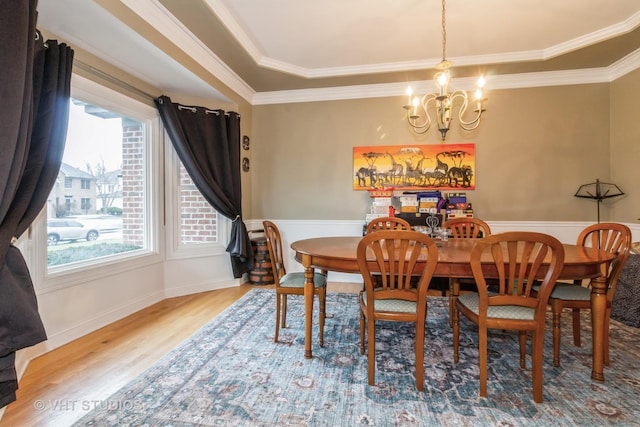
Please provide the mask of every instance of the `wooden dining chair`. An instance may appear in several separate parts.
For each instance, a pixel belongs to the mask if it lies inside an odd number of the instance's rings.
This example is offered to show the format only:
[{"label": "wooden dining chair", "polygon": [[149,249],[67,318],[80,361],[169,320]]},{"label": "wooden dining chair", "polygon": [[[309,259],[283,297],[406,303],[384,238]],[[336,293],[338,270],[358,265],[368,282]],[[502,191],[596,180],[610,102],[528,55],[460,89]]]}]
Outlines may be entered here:
[{"label": "wooden dining chair", "polygon": [[[427,291],[438,261],[438,252],[435,242],[424,234],[413,231],[384,230],[368,234],[360,240],[357,249],[357,263],[364,280],[364,290],[360,292],[360,350],[363,355],[365,351],[365,339],[368,334],[367,356],[368,360],[368,385],[375,385],[375,321],[413,322],[416,328],[415,341],[416,385],[418,390],[424,390],[424,342],[427,305]],[[418,286],[412,286],[411,275],[419,276]],[[380,278],[380,284],[376,287],[374,275]]]},{"label": "wooden dining chair", "polygon": [[[526,344],[528,331],[533,335],[531,348],[533,395],[534,401],[539,403],[543,401],[542,387],[543,381],[542,364],[546,306],[550,294],[563,267],[564,257],[564,248],[556,238],[546,234],[530,232],[507,232],[491,235],[479,240],[472,249],[470,257],[472,272],[478,286],[478,293],[471,293],[460,295],[454,307],[453,318],[453,347],[455,364],[459,361],[460,312],[477,325],[478,330],[480,397],[487,397],[488,329],[513,330],[519,331],[520,357],[520,367],[526,368]],[[498,278],[499,286],[490,292],[487,288],[487,276]],[[537,295],[532,296],[532,285],[539,283]],[[490,269],[495,269],[495,274],[489,273]]]},{"label": "wooden dining chair", "polygon": [[[602,264],[602,275],[607,278],[607,284],[605,321],[603,335],[603,363],[609,367],[609,331],[611,306],[616,289],[617,282],[623,267],[629,256],[631,246],[632,234],[630,230],[626,225],[617,223],[598,223],[586,227],[578,236],[577,245],[582,246],[595,247],[617,255],[611,263]],[[591,310],[591,288],[582,286],[582,280],[577,280],[572,283],[557,283],[550,296],[549,301],[553,315],[554,366],[560,367],[561,315],[564,308],[568,308],[572,310],[573,334],[574,345],[581,346],[580,310]]]},{"label": "wooden dining chair", "polygon": [[[491,235],[491,230],[489,225],[485,222],[477,218],[453,218],[442,223],[443,230],[451,230],[450,238],[482,238]],[[449,293],[448,291],[449,301],[450,325],[452,326],[453,322],[452,317],[453,309],[456,301],[460,293],[461,286],[464,286],[466,290],[471,290],[475,291],[476,287],[476,283],[473,279],[463,278],[449,278]]]},{"label": "wooden dining chair", "polygon": [[367,234],[377,231],[384,230],[411,230],[411,226],[408,221],[398,217],[381,217],[370,221],[367,225],[367,229],[366,230]]},{"label": "wooden dining chair", "polygon": [[[411,226],[408,221],[398,217],[381,217],[371,220],[367,225],[366,230],[366,234],[383,230],[401,230],[408,231],[412,230]],[[374,272],[374,286],[378,286],[380,283],[380,275]]]},{"label": "wooden dining chair", "polygon": [[[278,342],[280,327],[286,328],[287,299],[287,295],[304,295],[305,276],[304,272],[295,272],[287,273],[285,268],[283,255],[281,234],[277,226],[273,222],[265,220],[263,224],[275,282],[276,302],[276,316],[274,342]],[[319,272],[314,272],[314,295],[317,295],[319,300],[319,339],[321,348],[324,344],[324,327],[326,315],[326,296],[327,274],[326,270]]]},{"label": "wooden dining chair", "polygon": [[451,230],[451,237],[456,238],[480,238],[485,237],[491,234],[490,226],[482,220],[477,218],[453,218],[446,221],[442,224],[441,228]]}]

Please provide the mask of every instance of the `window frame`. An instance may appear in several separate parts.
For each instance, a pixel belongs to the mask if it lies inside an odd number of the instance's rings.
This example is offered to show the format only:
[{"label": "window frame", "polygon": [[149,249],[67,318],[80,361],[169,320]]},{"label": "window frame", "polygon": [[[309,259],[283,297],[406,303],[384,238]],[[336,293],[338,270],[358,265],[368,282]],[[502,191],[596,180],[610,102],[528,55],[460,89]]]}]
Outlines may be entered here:
[{"label": "window frame", "polygon": [[129,270],[160,262],[162,259],[159,228],[160,229],[163,197],[162,179],[163,167],[162,163],[163,149],[159,116],[156,108],[74,73],[71,80],[71,97],[102,107],[139,121],[145,125],[144,151],[145,178],[144,204],[146,213],[145,230],[145,248],[138,250],[117,254],[107,257],[49,268],[47,263],[46,206],[41,212],[34,224],[33,260],[37,277],[36,288],[40,291],[51,291],[76,285],[83,282],[91,281]]},{"label": "window frame", "polygon": [[166,193],[167,206],[166,259],[180,259],[228,255],[226,248],[229,239],[232,221],[216,211],[217,221],[217,242],[183,244],[181,240],[180,199],[180,159],[172,144],[168,134],[163,132],[165,149]]}]

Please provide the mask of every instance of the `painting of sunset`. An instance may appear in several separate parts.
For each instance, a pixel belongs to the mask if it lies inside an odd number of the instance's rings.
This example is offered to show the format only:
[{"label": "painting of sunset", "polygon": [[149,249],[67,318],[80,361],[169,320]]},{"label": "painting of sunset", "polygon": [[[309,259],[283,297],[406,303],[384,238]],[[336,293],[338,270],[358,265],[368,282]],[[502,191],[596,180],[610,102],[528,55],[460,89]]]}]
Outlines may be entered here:
[{"label": "painting of sunset", "polygon": [[471,143],[460,144],[416,145],[373,146],[362,146],[354,147],[353,154],[353,190],[362,190],[391,187],[395,189],[408,190],[434,189],[441,190],[475,190],[475,144]]}]

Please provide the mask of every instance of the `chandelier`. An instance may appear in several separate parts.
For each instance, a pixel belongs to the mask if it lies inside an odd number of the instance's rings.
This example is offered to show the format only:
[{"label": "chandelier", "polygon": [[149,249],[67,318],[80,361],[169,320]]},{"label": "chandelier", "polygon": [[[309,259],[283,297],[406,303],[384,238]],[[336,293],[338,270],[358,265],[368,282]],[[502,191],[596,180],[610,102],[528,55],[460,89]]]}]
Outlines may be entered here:
[{"label": "chandelier", "polygon": [[435,116],[437,125],[443,141],[444,141],[452,120],[452,111],[455,103],[459,103],[458,116],[459,125],[463,129],[469,131],[476,129],[480,123],[481,114],[485,111],[481,104],[487,99],[482,99],[482,89],[486,81],[481,74],[477,82],[477,86],[474,97],[476,106],[474,119],[466,122],[463,118],[468,106],[468,97],[467,92],[459,89],[449,93],[448,88],[451,77],[450,69],[453,64],[446,59],[446,39],[445,0],[442,0],[442,61],[435,67],[437,71],[433,79],[440,93],[427,93],[420,98],[417,96],[413,97],[411,86],[407,87],[408,103],[403,108],[407,110],[407,122],[417,134],[423,134],[427,132],[431,125],[432,120],[429,111],[429,107],[435,107]]}]

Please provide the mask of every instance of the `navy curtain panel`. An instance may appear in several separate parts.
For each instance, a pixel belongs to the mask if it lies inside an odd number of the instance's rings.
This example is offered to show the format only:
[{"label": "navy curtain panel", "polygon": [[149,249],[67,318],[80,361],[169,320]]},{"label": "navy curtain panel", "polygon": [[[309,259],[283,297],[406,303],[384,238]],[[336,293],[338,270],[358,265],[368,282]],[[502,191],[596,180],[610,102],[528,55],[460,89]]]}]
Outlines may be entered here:
[{"label": "navy curtain panel", "polygon": [[16,351],[46,340],[46,334],[38,311],[37,302],[30,274],[22,254],[13,244],[13,240],[24,233],[42,209],[55,182],[60,167],[65,144],[69,111],[71,70],[74,50],[54,40],[43,41],[36,27],[37,17],[37,0],[0,0],[0,92],[3,101],[0,107],[0,408],[16,399],[17,381],[14,362]]},{"label": "navy curtain panel", "polygon": [[234,278],[239,278],[251,269],[253,262],[253,252],[247,230],[242,218],[242,200],[240,166],[240,116],[235,112],[226,112],[222,110],[210,110],[202,107],[184,106],[174,103],[165,95],[154,100],[165,128],[180,159],[195,185],[210,205],[219,213],[232,220],[231,238],[226,249],[230,254]]}]

